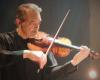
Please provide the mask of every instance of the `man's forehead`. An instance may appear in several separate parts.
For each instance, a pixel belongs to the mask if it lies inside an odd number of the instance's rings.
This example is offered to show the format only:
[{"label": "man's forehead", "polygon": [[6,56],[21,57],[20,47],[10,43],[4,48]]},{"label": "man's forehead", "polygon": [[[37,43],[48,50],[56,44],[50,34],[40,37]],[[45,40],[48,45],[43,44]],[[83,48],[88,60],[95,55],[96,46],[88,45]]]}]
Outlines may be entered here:
[{"label": "man's forehead", "polygon": [[41,22],[41,16],[39,12],[29,11],[26,13],[26,17],[32,19],[39,19]]}]

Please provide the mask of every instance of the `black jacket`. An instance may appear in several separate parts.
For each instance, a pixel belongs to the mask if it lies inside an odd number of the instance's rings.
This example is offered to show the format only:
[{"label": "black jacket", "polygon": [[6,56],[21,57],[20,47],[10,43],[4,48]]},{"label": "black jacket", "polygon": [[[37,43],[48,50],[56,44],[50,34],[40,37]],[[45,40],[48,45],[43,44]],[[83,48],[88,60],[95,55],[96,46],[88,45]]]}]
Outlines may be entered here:
[{"label": "black jacket", "polygon": [[74,67],[70,62],[68,62],[63,65],[58,66],[55,58],[54,57],[54,56],[51,52],[48,56],[48,61],[46,65],[42,71],[41,69],[38,73],[39,68],[38,64],[34,62],[27,59],[23,59],[22,56],[23,55],[7,55],[10,54],[15,54],[14,50],[15,51],[28,49],[27,46],[27,40],[23,39],[18,35],[16,31],[11,31],[13,32],[1,33],[0,36],[0,80],[56,80],[58,78],[62,78],[60,77],[66,76],[70,73],[75,71],[77,68],[78,67]]}]

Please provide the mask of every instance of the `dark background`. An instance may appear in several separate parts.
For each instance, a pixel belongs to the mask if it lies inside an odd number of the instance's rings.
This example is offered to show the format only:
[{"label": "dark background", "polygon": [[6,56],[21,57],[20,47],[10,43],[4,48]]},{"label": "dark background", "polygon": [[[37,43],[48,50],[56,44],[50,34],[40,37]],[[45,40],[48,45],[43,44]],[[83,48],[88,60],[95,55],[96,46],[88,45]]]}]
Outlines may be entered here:
[{"label": "dark background", "polygon": [[[16,28],[12,26],[14,25],[15,14],[17,6],[21,4],[21,3],[32,2],[33,2],[41,7],[42,7],[43,11],[41,15],[42,15],[42,21],[43,19],[41,26],[41,30],[49,33],[54,35],[55,34],[63,19],[68,10],[70,9],[71,11],[67,18],[67,19],[64,24],[59,34],[59,36],[62,36],[67,37],[71,40],[73,44],[78,46],[82,45],[86,45],[90,47],[92,49],[98,52],[100,52],[100,43],[99,45],[100,38],[99,33],[100,29],[99,25],[100,27],[100,1],[98,0],[0,0],[0,32],[5,32],[10,31]],[[78,71],[69,76],[62,79],[59,80],[62,80],[96,80],[100,80],[100,59],[98,60],[92,60],[89,58],[88,58],[82,62],[79,66]],[[58,61],[59,65],[60,64],[66,63],[65,62],[70,60],[74,56],[76,51],[73,51],[71,55],[66,58],[60,58],[56,57]],[[96,79],[91,79],[88,77],[88,73],[92,68],[96,69],[98,76]]]}]

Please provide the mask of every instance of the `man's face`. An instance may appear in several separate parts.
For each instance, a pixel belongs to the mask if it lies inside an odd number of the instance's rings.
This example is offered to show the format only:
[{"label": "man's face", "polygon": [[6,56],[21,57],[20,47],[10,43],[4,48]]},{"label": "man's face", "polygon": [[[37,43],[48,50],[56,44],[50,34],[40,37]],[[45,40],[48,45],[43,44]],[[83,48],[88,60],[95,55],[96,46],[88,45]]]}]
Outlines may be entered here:
[{"label": "man's face", "polygon": [[41,18],[40,13],[35,13],[31,11],[27,13],[24,21],[22,21],[21,26],[23,33],[25,33],[25,35],[29,38],[33,38],[37,33],[39,29],[41,21]]}]

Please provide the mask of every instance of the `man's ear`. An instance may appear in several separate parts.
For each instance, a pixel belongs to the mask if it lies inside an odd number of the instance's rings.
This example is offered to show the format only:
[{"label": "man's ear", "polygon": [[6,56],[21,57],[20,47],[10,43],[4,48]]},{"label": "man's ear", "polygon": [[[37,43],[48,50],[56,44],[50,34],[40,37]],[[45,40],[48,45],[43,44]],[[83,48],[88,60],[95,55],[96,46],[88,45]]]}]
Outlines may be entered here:
[{"label": "man's ear", "polygon": [[16,17],[15,22],[16,25],[20,25],[21,21],[18,17],[17,19]]}]

